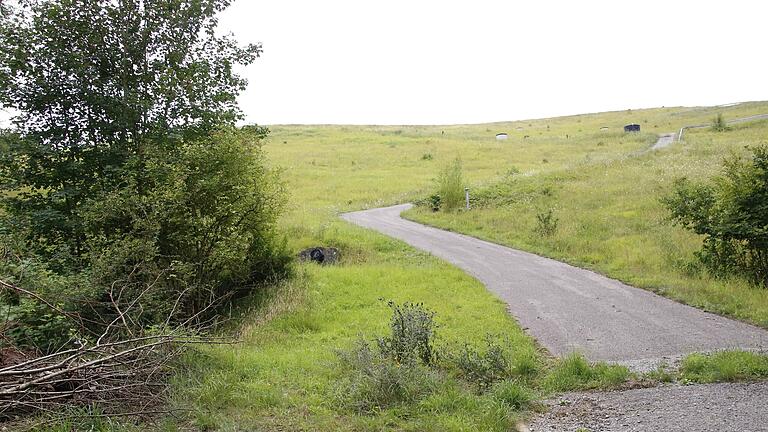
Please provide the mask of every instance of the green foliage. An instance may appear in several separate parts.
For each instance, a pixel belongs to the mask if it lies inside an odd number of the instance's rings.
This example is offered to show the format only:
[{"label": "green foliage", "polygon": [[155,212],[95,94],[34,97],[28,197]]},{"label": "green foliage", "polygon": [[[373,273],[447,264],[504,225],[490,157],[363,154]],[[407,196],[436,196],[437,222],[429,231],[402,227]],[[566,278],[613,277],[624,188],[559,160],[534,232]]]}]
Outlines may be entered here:
[{"label": "green foliage", "polygon": [[432,194],[427,198],[427,202],[429,206],[429,208],[433,211],[439,211],[441,204],[441,198],[439,194]]},{"label": "green foliage", "polygon": [[216,36],[217,14],[229,5],[229,0],[173,0],[169,2],[50,0],[4,4],[0,20],[0,105],[17,110],[15,133],[3,133],[0,142],[6,150],[0,153],[0,236],[14,248],[0,259],[0,275],[60,305],[60,311],[43,314],[27,301],[10,302],[13,325],[10,330],[18,343],[37,346],[52,333],[60,333],[41,349],[46,351],[72,334],[61,316],[82,315],[78,338],[96,332],[118,315],[119,301],[134,303],[128,322],[139,327],[209,319],[217,303],[247,293],[267,281],[285,274],[290,259],[275,234],[275,222],[285,203],[285,193],[277,172],[267,167],[261,145],[269,130],[254,125],[237,130],[234,122],[242,117],[235,100],[247,83],[233,72],[233,66],[251,63],[261,52],[260,45],[239,46],[228,36]]},{"label": "green foliage", "polygon": [[454,361],[462,377],[469,382],[476,384],[482,392],[487,389],[496,382],[503,380],[511,376],[511,367],[509,358],[503,347],[487,335],[486,340],[486,349],[482,352],[466,344],[458,354]]},{"label": "green foliage", "polygon": [[684,178],[677,180],[671,195],[665,197],[663,201],[675,222],[704,237],[703,246],[698,256],[716,275],[729,274],[745,274],[753,282],[762,286],[768,286],[768,204],[768,145],[763,144],[752,149],[751,161],[733,155],[724,162],[721,176],[706,184],[696,184]]},{"label": "green foliage", "polygon": [[559,221],[557,217],[553,215],[555,214],[553,209],[549,209],[544,212],[537,212],[536,217],[537,224],[535,228],[535,232],[540,235],[544,237],[551,237],[556,233]]},{"label": "green foliage", "polygon": [[353,351],[340,353],[341,362],[349,372],[338,388],[338,398],[342,405],[359,413],[374,413],[398,404],[411,404],[421,399],[434,391],[438,383],[437,375],[422,365],[414,362],[398,362],[393,360],[388,353],[372,350],[368,342],[361,340]]},{"label": "green foliage", "polygon": [[728,130],[729,129],[725,120],[722,114],[723,113],[718,113],[714,119],[712,120],[711,129],[712,131],[719,132],[723,132]]},{"label": "green foliage", "polygon": [[461,160],[457,158],[450,164],[442,169],[438,177],[438,194],[440,198],[440,209],[447,211],[451,211],[459,209],[463,207],[464,199],[464,186],[462,174],[462,165]]},{"label": "green foliage", "polygon": [[391,301],[387,304],[392,310],[392,316],[390,320],[391,335],[377,339],[377,344],[382,355],[391,359],[398,364],[411,364],[419,362],[429,367],[435,360],[434,340],[435,334],[434,312],[424,308],[422,304],[406,303],[399,305]]},{"label": "green foliage", "polygon": [[216,15],[230,3],[226,0],[174,0],[168,3],[102,0],[95,1],[58,0],[19,2],[0,18],[0,105],[19,110],[15,123],[24,140],[13,146],[7,160],[3,160],[2,172],[15,184],[4,185],[4,189],[26,190],[15,206],[18,212],[32,213],[43,222],[31,234],[42,250],[66,244],[72,254],[82,255],[85,232],[78,213],[82,204],[125,185],[125,176],[131,176],[139,195],[154,182],[146,171],[149,154],[170,151],[180,143],[207,136],[222,125],[232,125],[241,116],[235,102],[246,83],[231,70],[233,65],[251,63],[261,50],[259,46],[238,47],[231,38],[215,36]]},{"label": "green foliage", "polygon": [[768,378],[768,356],[752,352],[738,351],[724,351],[711,354],[692,354],[684,358],[681,367],[681,375],[684,380],[702,383],[756,379]]}]

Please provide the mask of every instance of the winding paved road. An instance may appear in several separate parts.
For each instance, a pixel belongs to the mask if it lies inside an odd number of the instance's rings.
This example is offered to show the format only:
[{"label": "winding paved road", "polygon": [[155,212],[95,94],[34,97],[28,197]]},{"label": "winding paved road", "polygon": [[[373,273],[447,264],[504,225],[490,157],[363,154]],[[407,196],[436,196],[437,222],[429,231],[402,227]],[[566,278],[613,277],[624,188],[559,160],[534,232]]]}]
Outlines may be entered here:
[{"label": "winding paved road", "polygon": [[681,304],[641,289],[634,288],[596,273],[556,261],[463,235],[426,226],[402,219],[399,214],[412,206],[407,204],[344,214],[342,218],[355,224],[372,229],[398,239],[450,262],[477,278],[491,291],[507,303],[510,311],[525,330],[554,355],[561,356],[577,350],[593,361],[608,361],[624,364],[635,370],[646,370],[692,352],[703,352],[734,348],[763,351],[768,347],[768,331]]}]

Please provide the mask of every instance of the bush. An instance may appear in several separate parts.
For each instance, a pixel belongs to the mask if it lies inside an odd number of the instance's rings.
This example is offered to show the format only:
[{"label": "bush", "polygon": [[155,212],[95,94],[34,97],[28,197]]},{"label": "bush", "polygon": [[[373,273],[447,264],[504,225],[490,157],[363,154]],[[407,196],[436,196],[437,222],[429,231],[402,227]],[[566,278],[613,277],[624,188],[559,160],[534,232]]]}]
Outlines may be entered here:
[{"label": "bush", "polygon": [[414,403],[433,392],[439,383],[436,374],[425,367],[416,363],[398,363],[382,353],[372,350],[368,342],[360,340],[354,350],[339,353],[342,363],[350,373],[339,383],[337,398],[341,405],[360,413],[374,413],[398,404]]},{"label": "bush", "polygon": [[[268,280],[286,275],[290,258],[276,237],[275,223],[285,201],[285,193],[277,173],[267,168],[259,142],[267,131],[223,129],[210,136],[176,144],[173,149],[160,146],[148,147],[140,174],[127,171],[119,188],[105,188],[94,198],[82,202],[74,212],[82,236],[78,238],[45,237],[51,216],[48,209],[37,207],[33,194],[22,193],[17,197],[3,199],[7,213],[0,220],[0,230],[14,247],[13,252],[0,258],[0,273],[12,282],[18,282],[69,311],[84,316],[92,330],[98,331],[99,323],[109,323],[118,313],[116,301],[137,301],[131,321],[140,327],[169,323],[182,323],[193,317],[205,320],[216,310],[211,305],[246,293]],[[21,324],[47,329],[39,316],[34,322],[24,323],[24,309],[14,311]],[[19,342],[30,344],[35,339],[29,336]],[[11,308],[31,308],[25,302]],[[50,325],[54,325],[57,318],[51,317]]]},{"label": "bush", "polygon": [[455,363],[461,373],[462,378],[472,383],[476,384],[481,391],[488,389],[494,383],[505,379],[511,376],[510,362],[508,357],[502,346],[494,341],[489,337],[486,338],[487,349],[481,352],[467,345],[465,345],[456,358]]},{"label": "bush", "polygon": [[717,115],[712,121],[711,129],[714,131],[719,132],[727,131],[729,129],[726,122],[723,117],[722,113],[718,113]]},{"label": "bush", "polygon": [[559,221],[557,217],[555,217],[553,209],[550,209],[545,212],[538,212],[536,216],[537,224],[534,230],[538,234],[544,237],[551,237],[556,233],[558,226]]},{"label": "bush", "polygon": [[377,339],[377,344],[382,355],[391,359],[398,364],[414,364],[420,361],[423,365],[431,365],[435,360],[435,352],[433,344],[435,333],[434,312],[424,308],[422,304],[406,303],[399,305],[391,301],[387,304],[392,310],[392,316],[390,322],[391,335]]},{"label": "bush", "polygon": [[460,159],[457,158],[449,165],[443,168],[438,178],[438,194],[440,198],[440,205],[442,210],[449,211],[456,210],[462,208],[464,201],[464,187],[462,175],[462,167]]},{"label": "bush", "polygon": [[713,275],[734,274],[746,275],[753,283],[764,287],[768,286],[768,232],[765,228],[768,224],[768,145],[764,144],[752,149],[752,160],[745,160],[736,156],[727,159],[724,163],[721,176],[706,184],[695,184],[684,178],[677,180],[674,185],[673,192],[662,200],[670,212],[672,220],[683,227],[703,236],[703,246],[698,255],[701,261],[709,268]]}]

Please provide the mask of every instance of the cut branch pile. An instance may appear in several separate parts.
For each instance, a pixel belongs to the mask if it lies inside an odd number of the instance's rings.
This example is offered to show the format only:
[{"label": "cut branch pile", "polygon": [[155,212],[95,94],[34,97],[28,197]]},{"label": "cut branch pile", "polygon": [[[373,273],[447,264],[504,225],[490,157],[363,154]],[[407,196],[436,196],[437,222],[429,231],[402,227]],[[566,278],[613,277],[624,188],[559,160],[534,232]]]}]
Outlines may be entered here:
[{"label": "cut branch pile", "polygon": [[[135,300],[122,310],[114,304],[119,313],[100,334],[88,341],[73,341],[74,348],[68,348],[46,355],[29,355],[10,347],[0,349],[0,421],[7,420],[29,413],[61,413],[63,408],[75,406],[96,406],[106,415],[139,415],[162,412],[162,403],[168,392],[167,379],[172,370],[172,362],[191,344],[232,343],[226,339],[196,335],[187,328],[162,331],[155,334],[140,333],[128,327],[129,315]],[[0,279],[0,287],[31,296],[35,294]],[[56,306],[37,298],[55,311]]]}]

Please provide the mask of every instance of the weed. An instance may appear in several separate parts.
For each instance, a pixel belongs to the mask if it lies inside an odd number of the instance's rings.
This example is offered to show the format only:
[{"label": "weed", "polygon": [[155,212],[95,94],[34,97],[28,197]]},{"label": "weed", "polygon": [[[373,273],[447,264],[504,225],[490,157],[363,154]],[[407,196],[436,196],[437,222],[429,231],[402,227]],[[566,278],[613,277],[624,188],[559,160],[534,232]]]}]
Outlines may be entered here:
[{"label": "weed", "polygon": [[675,376],[674,372],[670,371],[667,365],[661,364],[655,369],[644,374],[644,377],[654,382],[667,383],[675,381]]},{"label": "weed", "polygon": [[426,153],[422,155],[421,160],[428,161],[434,160],[433,159],[433,155],[430,153]]},{"label": "weed", "polygon": [[511,370],[509,358],[502,346],[487,336],[486,341],[487,347],[482,353],[469,345],[465,345],[456,358],[455,363],[464,379],[478,386],[481,391],[488,389],[493,383],[507,378],[511,376]]},{"label": "weed", "polygon": [[550,209],[544,212],[537,212],[536,217],[537,224],[534,230],[536,233],[544,237],[551,237],[556,233],[558,226],[559,221],[557,217],[555,217],[553,209]]},{"label": "weed", "polygon": [[378,338],[377,343],[382,354],[400,364],[411,364],[420,361],[425,365],[431,365],[435,359],[435,353],[433,343],[435,333],[434,312],[424,308],[422,304],[406,303],[399,305],[391,301],[387,304],[392,310],[392,316],[390,322],[391,336]]},{"label": "weed", "polygon": [[433,391],[437,386],[438,382],[436,374],[428,369],[416,363],[397,363],[382,353],[372,350],[367,341],[360,340],[353,351],[339,353],[343,363],[351,373],[341,382],[337,392],[337,399],[342,405],[358,413],[374,413],[398,404],[407,404],[416,402]]}]

